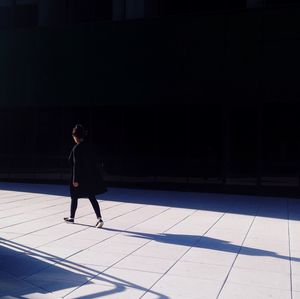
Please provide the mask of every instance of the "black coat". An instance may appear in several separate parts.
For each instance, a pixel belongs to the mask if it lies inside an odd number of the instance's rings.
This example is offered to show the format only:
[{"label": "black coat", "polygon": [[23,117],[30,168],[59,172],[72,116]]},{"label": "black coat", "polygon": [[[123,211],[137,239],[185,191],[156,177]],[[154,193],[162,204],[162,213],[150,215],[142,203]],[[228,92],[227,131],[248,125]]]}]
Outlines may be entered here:
[{"label": "black coat", "polygon": [[[107,192],[106,186],[103,180],[101,173],[101,167],[100,162],[97,157],[92,147],[84,142],[79,143],[81,144],[76,144],[73,148],[71,152],[69,157],[69,161],[72,167],[72,173],[71,177],[70,188],[71,196],[74,196],[78,198],[83,197],[87,197]],[[79,186],[74,188],[73,181],[78,182]]]}]

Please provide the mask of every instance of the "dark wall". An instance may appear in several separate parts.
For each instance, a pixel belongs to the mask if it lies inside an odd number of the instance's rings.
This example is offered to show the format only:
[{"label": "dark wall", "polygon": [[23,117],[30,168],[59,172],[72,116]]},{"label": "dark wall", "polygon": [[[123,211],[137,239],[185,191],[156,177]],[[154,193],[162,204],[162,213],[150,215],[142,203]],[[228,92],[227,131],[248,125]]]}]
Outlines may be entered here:
[{"label": "dark wall", "polygon": [[299,10],[293,9],[246,10],[181,18],[171,17],[154,20],[42,29],[1,32],[0,68],[1,126],[1,140],[6,140],[0,150],[2,172],[23,171],[38,173],[44,171],[63,172],[67,167],[66,158],[72,145],[70,130],[75,123],[83,123],[89,129],[91,141],[97,145],[105,164],[105,170],[112,175],[131,176],[216,177],[220,179],[231,176],[298,175],[299,129],[299,89],[298,78],[300,42],[298,28]]},{"label": "dark wall", "polygon": [[300,42],[298,28],[299,10],[295,9],[281,8],[265,10],[247,10],[182,18],[169,18],[144,21],[112,23],[71,27],[0,32],[1,48],[0,92],[2,104],[52,104],[63,103],[67,105],[82,104],[118,104],[171,102],[182,103],[222,102],[235,101],[241,102],[258,101],[297,100],[299,95],[298,75]]}]

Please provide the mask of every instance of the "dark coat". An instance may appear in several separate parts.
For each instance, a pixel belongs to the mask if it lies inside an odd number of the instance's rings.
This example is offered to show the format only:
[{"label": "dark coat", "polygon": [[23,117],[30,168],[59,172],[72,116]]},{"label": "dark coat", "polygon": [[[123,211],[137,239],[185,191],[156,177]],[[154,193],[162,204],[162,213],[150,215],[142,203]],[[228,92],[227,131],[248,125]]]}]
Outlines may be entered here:
[{"label": "dark coat", "polygon": [[[107,192],[106,186],[103,180],[101,173],[101,167],[100,162],[97,157],[92,147],[84,142],[79,143],[81,144],[76,144],[73,148],[71,152],[69,157],[69,161],[72,167],[72,172],[70,185],[70,189],[71,195],[78,198],[83,197],[87,197]],[[79,186],[75,188],[73,185],[73,181],[78,182]]]}]

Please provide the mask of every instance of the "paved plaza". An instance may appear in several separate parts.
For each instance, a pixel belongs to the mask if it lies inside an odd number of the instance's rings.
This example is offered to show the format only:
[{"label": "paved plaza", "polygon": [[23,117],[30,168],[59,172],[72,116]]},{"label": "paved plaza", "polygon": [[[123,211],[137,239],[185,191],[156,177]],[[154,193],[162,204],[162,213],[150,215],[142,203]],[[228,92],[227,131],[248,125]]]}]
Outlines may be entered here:
[{"label": "paved plaza", "polygon": [[184,299],[201,298],[252,299],[261,298],[300,299],[300,199],[294,199],[237,195],[110,188],[106,194],[98,196],[105,224],[102,229],[93,228],[97,220],[88,199],[80,199],[75,224],[63,223],[63,217],[69,216],[69,206],[68,187],[63,185],[50,185],[7,183],[1,182],[0,187],[0,298],[125,298],[162,299],[173,298]]}]

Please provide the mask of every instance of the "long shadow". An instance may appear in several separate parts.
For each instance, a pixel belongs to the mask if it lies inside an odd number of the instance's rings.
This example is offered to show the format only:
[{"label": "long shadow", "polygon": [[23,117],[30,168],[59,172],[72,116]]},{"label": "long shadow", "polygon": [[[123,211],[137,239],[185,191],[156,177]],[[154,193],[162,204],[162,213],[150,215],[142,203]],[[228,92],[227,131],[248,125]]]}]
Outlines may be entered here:
[{"label": "long shadow", "polygon": [[244,246],[237,245],[233,244],[228,241],[209,237],[203,236],[192,235],[163,233],[155,234],[146,233],[131,231],[126,231],[115,229],[107,228],[103,228],[106,230],[122,233],[130,237],[137,238],[145,239],[167,244],[172,244],[192,247],[197,248],[202,248],[232,253],[238,253],[243,255],[256,256],[267,256],[291,261],[300,262],[300,258],[285,256],[272,251]]},{"label": "long shadow", "polygon": [[[12,276],[1,282],[12,281],[12,278],[16,279],[17,287],[15,291],[8,289],[0,290],[0,296],[12,296],[22,297],[39,291],[44,294],[67,289],[76,289],[84,285],[93,284],[92,280],[107,284],[108,289],[84,296],[79,297],[88,299],[104,297],[113,294],[126,292],[127,288],[136,289],[145,292],[149,292],[161,299],[169,299],[165,295],[158,293],[128,281],[118,278],[90,267],[73,262],[48,253],[1,238],[0,239],[0,275],[6,273]],[[296,262],[300,262],[300,258],[286,256],[275,253],[277,252],[243,246],[241,251],[241,246],[233,244],[225,240],[196,235],[174,234],[165,233],[155,234],[106,228],[105,230],[116,232],[134,238],[140,238],[151,241],[168,244],[173,244],[197,248],[203,248],[218,251],[253,256],[267,256]],[[51,269],[50,274],[47,278],[48,283],[46,285],[36,286],[30,284],[31,282],[30,278],[36,276],[37,281],[39,281],[39,273],[46,269]],[[21,285],[27,282],[27,287]],[[61,280],[59,284],[56,283],[58,279]]]},{"label": "long shadow", "polygon": [[[298,199],[246,195],[226,194],[203,193],[174,191],[149,190],[117,188],[109,188],[107,193],[97,196],[98,199],[122,202],[127,203],[132,203],[164,206],[191,209],[197,209],[207,211],[223,212],[228,212],[228,208],[231,207],[229,212],[232,213],[246,215],[254,215],[258,207],[263,207],[260,211],[259,216],[282,219],[300,220],[300,200]],[[69,197],[69,185],[34,184],[24,183],[14,183],[0,182],[0,190],[37,193],[41,194],[65,196]]]},{"label": "long shadow", "polygon": [[[66,289],[73,289],[73,291],[82,286],[88,284],[92,284],[91,280],[100,282],[106,284],[106,290],[83,296],[79,298],[98,298],[107,296],[113,294],[125,292],[129,288],[133,288],[145,292],[149,292],[161,299],[169,299],[169,297],[153,291],[133,283],[99,271],[87,266],[85,266],[33,248],[19,244],[15,242],[0,238],[0,273],[1,283],[0,296],[15,296],[18,298],[35,293],[45,294]],[[44,280],[38,277],[39,273],[48,269],[50,270],[50,275]],[[38,281],[46,281],[46,285],[39,286]],[[29,279],[37,275],[36,281]]]}]

